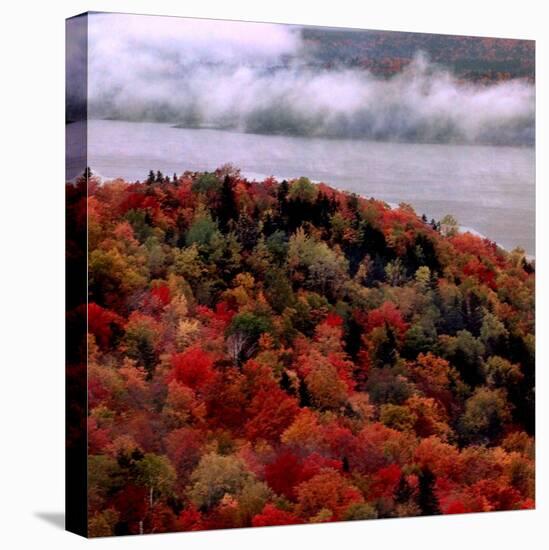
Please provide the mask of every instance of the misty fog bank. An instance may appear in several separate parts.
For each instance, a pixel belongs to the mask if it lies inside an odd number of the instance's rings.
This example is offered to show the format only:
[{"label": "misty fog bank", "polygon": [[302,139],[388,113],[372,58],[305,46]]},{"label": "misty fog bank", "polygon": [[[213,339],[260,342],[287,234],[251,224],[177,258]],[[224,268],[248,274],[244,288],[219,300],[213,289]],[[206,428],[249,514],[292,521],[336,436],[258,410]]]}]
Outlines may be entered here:
[{"label": "misty fog bank", "polygon": [[533,85],[523,80],[513,80],[487,85],[463,82],[445,68],[432,64],[420,51],[403,71],[388,79],[375,76],[363,69],[336,66],[326,69],[312,62],[314,54],[302,39],[300,27],[267,24],[121,15],[93,15],[90,19],[89,80],[89,115],[93,118],[164,122],[183,127],[202,127],[226,129],[247,133],[441,143],[534,144],[535,91]]}]

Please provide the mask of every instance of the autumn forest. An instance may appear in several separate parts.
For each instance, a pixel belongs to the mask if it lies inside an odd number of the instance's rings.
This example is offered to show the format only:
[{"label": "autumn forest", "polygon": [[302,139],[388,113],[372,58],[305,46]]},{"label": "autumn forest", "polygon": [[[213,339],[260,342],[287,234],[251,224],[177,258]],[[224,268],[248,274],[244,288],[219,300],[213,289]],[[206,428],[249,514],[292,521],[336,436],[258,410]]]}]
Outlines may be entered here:
[{"label": "autumn forest", "polygon": [[534,507],[534,264],[518,249],[508,253],[489,241],[419,215],[404,203],[396,208],[301,178],[289,181],[248,181],[231,165],[210,173],[188,172],[170,177],[152,171],[144,182],[100,181],[91,172],[66,188],[69,219],[87,219],[89,303],[76,309],[88,315],[88,484],[89,536],[99,536],[526,509]]}]

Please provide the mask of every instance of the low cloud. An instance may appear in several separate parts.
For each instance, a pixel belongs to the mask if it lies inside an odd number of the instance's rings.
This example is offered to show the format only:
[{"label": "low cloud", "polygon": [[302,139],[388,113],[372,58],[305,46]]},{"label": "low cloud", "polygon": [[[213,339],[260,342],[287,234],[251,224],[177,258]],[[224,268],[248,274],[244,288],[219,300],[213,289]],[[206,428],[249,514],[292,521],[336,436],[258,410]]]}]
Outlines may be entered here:
[{"label": "low cloud", "polygon": [[188,127],[215,127],[247,132],[380,140],[512,144],[532,143],[534,138],[535,94],[533,85],[520,79],[489,85],[460,82],[450,71],[431,63],[420,51],[402,72],[388,79],[379,78],[364,70],[339,67],[324,70],[311,63],[311,52],[302,40],[300,27],[267,24],[143,16],[96,14],[89,18],[89,90],[90,116],[97,118],[160,121]]}]

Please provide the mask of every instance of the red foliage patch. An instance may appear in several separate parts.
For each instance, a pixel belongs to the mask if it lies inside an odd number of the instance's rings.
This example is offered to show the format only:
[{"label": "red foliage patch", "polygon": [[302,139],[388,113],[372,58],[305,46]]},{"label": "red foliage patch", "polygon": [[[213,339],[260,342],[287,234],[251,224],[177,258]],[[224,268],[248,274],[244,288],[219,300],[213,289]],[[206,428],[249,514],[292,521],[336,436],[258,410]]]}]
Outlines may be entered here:
[{"label": "red foliage patch", "polygon": [[189,507],[183,510],[179,516],[178,521],[178,528],[183,531],[197,531],[201,530],[205,528],[202,516],[200,512],[193,506],[189,506]]},{"label": "red foliage patch", "polygon": [[292,422],[299,411],[299,407],[296,399],[291,397],[279,388],[274,388],[271,390],[262,390],[257,393],[252,400],[248,412],[250,419],[246,424],[245,430],[248,438],[251,440],[262,438],[268,441],[276,441],[280,435]]},{"label": "red foliage patch", "polygon": [[343,319],[338,315],[332,312],[329,312],[324,322],[329,326],[332,327],[341,327],[343,324]]},{"label": "red foliage patch", "polygon": [[213,368],[214,359],[210,353],[204,351],[199,347],[196,346],[188,349],[184,352],[172,355],[171,364],[172,362],[172,370],[170,380],[174,379],[186,385],[195,390],[203,390],[213,379],[215,375]]},{"label": "red foliage patch", "polygon": [[292,500],[296,499],[296,487],[301,483],[310,479],[319,473],[324,469],[329,468],[335,470],[341,470],[341,461],[326,458],[316,453],[310,455],[303,459],[288,451],[281,454],[270,464],[265,467],[265,478],[269,486],[278,494]]},{"label": "red foliage patch", "polygon": [[123,325],[124,321],[122,317],[116,313],[108,309],[102,307],[91,301],[88,305],[88,332],[94,335],[97,343],[103,349],[109,347],[114,329],[120,329]]},{"label": "red foliage patch", "polygon": [[370,311],[367,316],[366,325],[367,332],[370,332],[376,328],[384,326],[387,323],[394,329],[398,337],[402,338],[409,327],[408,323],[405,322],[400,311],[394,303],[390,301],[386,301],[379,307]]},{"label": "red foliage patch", "polygon": [[167,284],[161,284],[156,286],[151,289],[151,295],[153,299],[158,301],[162,306],[166,306],[170,303],[171,297],[170,290]]},{"label": "red foliage patch", "polygon": [[292,513],[277,508],[272,504],[266,504],[261,513],[256,515],[252,520],[252,524],[254,527],[287,525],[294,524],[299,524],[303,523],[301,519]]}]

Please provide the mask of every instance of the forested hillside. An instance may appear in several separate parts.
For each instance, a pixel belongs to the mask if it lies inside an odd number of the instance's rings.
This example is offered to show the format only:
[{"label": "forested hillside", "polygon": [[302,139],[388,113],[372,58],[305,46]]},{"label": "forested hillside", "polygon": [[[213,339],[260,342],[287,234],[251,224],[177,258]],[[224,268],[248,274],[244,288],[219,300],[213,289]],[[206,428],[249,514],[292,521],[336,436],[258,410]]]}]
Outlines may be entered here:
[{"label": "forested hillside", "polygon": [[70,211],[76,217],[88,211],[89,267],[88,343],[89,347],[88,387],[89,503],[91,536],[272,525],[533,508],[534,495],[534,268],[521,251],[505,252],[491,242],[424,218],[404,204],[395,209],[380,201],[358,197],[303,178],[291,181],[248,181],[228,165],[212,173],[189,173],[167,177],[152,171],[147,181],[132,183],[117,180],[100,184],[91,174],[87,199],[77,192],[87,185],[83,178],[69,195]]},{"label": "forested hillside", "polygon": [[311,50],[311,56],[314,62],[329,66],[341,64],[367,69],[376,74],[389,77],[396,74],[411,61],[418,51],[423,52],[432,60],[450,69],[463,80],[488,83],[516,78],[525,78],[533,82],[535,78],[535,41],[526,40],[418,33],[365,30],[312,28],[302,30],[304,40]]}]

